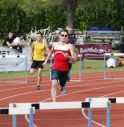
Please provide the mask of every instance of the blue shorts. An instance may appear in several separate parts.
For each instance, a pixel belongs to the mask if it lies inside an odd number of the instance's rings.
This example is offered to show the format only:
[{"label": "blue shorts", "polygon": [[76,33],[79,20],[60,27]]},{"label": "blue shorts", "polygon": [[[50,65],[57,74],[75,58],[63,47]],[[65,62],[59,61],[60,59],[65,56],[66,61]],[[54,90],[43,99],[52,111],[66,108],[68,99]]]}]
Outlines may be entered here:
[{"label": "blue shorts", "polygon": [[68,74],[68,71],[61,71],[53,69],[52,70],[51,75],[51,79],[54,80],[58,80],[61,86],[65,86]]}]

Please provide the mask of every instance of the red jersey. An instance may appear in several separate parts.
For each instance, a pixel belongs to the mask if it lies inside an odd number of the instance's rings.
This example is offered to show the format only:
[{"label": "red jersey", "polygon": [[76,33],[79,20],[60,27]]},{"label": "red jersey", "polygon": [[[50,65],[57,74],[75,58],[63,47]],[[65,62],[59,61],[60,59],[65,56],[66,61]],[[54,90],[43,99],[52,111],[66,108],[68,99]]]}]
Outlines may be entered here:
[{"label": "red jersey", "polygon": [[68,61],[69,63],[69,58],[64,57],[64,54],[67,53],[70,55],[71,54],[70,51],[68,44],[66,44],[60,45],[59,42],[55,44],[54,47],[53,51],[54,55],[53,65],[52,68],[57,70],[64,71],[68,71],[69,70]]}]

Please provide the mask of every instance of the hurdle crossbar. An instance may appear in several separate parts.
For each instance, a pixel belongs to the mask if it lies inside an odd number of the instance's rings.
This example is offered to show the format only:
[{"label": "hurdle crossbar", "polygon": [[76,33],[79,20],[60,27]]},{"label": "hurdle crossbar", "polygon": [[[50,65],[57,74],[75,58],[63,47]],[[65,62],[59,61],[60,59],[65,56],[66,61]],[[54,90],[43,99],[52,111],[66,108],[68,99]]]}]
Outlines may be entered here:
[{"label": "hurdle crossbar", "polygon": [[0,107],[0,114],[9,114],[9,108],[7,107]]},{"label": "hurdle crossbar", "polygon": [[12,115],[12,127],[16,127],[17,125],[16,126],[17,120],[16,116],[19,115],[24,115],[28,114],[29,116],[29,127],[33,127],[33,115],[35,112],[35,108],[30,106],[30,108],[28,107],[23,106],[25,107],[18,106],[20,107],[15,107],[15,106],[14,104],[12,108],[12,106],[5,108],[0,108],[0,114],[7,114]]},{"label": "hurdle crossbar", "polygon": [[0,58],[26,58],[26,56],[24,55],[0,55]]},{"label": "hurdle crossbar", "polygon": [[24,107],[22,108],[26,107],[24,108],[28,107],[29,108],[31,106],[35,108],[36,109],[46,110],[47,109],[72,109],[87,108],[103,108],[107,107],[107,103],[105,102],[100,103],[88,102],[82,101],[84,102],[78,101],[80,102],[76,101],[78,102],[48,102],[34,103],[33,104],[29,103],[14,103],[12,104],[11,102],[10,106],[15,105],[16,105],[17,108],[21,108]]},{"label": "hurdle crossbar", "polygon": [[85,102],[90,101],[101,102],[102,101],[106,102],[110,101],[112,103],[123,104],[124,102],[124,97],[102,97],[98,98],[88,98],[84,99],[87,101]]},{"label": "hurdle crossbar", "polygon": [[103,55],[108,56],[124,56],[124,53],[106,53]]},{"label": "hurdle crossbar", "polygon": [[86,100],[87,101],[83,101],[67,102],[48,102],[32,103],[11,103],[10,106],[11,107],[14,105],[16,105],[16,108],[20,108],[24,107],[22,108],[26,107],[24,108],[29,107],[27,108],[34,107],[36,109],[46,110],[47,109],[71,109],[86,108],[106,108],[107,106],[107,102],[109,102],[109,99],[106,98],[106,101],[101,101],[99,102],[96,98],[96,101],[88,101],[88,97]]}]

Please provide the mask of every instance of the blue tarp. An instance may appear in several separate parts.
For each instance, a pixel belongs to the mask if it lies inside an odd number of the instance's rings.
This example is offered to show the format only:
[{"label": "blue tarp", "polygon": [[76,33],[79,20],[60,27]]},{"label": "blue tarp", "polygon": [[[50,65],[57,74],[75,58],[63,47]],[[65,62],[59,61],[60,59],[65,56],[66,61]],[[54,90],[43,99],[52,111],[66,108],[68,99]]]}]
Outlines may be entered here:
[{"label": "blue tarp", "polygon": [[111,28],[105,27],[92,27],[88,30],[91,31],[115,31]]}]

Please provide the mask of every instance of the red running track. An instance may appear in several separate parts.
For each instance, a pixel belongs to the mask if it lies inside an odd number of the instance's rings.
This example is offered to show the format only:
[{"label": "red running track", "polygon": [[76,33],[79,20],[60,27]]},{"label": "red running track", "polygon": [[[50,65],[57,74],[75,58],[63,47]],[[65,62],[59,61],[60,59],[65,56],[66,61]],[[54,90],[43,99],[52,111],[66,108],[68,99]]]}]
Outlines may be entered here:
[{"label": "red running track", "polygon": [[[88,74],[83,74],[83,81],[81,82],[71,82],[67,83],[67,94],[65,95],[61,95],[59,90],[61,89],[58,86],[57,97],[57,101],[63,102],[68,101],[66,102],[73,101],[85,101],[85,98],[94,97],[124,97],[124,87],[123,80],[104,80],[103,77],[103,73],[92,73]],[[10,83],[4,84],[6,83],[0,83],[0,107],[8,107],[9,103],[14,103],[18,102],[20,103],[29,102],[33,103],[38,102],[51,102],[51,97],[50,92],[51,82],[49,81],[49,77],[43,77],[43,80],[41,88],[43,90],[37,91],[35,90],[36,78],[32,79],[33,78],[29,79],[29,80],[27,84],[16,84]],[[88,127],[87,120],[87,110],[81,111],[81,109],[76,109],[70,110],[64,109],[66,110],[36,110],[36,112],[34,116],[34,121],[35,127],[69,127],[67,126],[74,127]],[[111,109],[111,127],[123,127],[124,123],[124,104],[112,104]],[[106,109],[97,109],[93,110],[93,127],[105,127],[106,123]],[[8,127],[12,126],[11,123],[11,117],[7,115],[0,115],[0,127]],[[17,127],[28,127],[28,116],[24,115],[26,116],[17,116]]]}]

